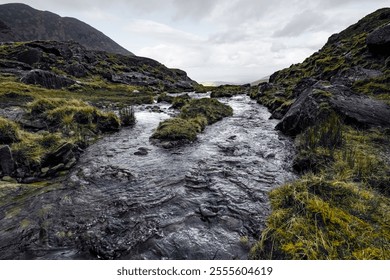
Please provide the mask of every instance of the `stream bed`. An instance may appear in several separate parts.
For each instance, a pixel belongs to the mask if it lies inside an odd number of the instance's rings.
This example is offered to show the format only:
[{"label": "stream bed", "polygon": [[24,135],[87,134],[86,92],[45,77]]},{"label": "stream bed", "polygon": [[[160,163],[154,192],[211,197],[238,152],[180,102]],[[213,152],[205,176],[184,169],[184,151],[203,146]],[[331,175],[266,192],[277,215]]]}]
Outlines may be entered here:
[{"label": "stream bed", "polygon": [[207,127],[195,142],[181,147],[166,149],[150,144],[149,138],[160,121],[170,117],[172,113],[166,104],[159,104],[159,110],[136,109],[137,125],[104,138],[89,147],[64,181],[45,187],[38,187],[28,191],[21,187],[10,190],[7,195],[19,195],[21,199],[0,205],[0,250],[4,259],[210,259],[247,259],[250,246],[260,234],[270,210],[267,193],[274,188],[294,178],[290,165],[294,150],[292,141],[274,129],[278,121],[269,119],[271,113],[244,94],[232,98],[219,100],[233,107],[234,115]]}]

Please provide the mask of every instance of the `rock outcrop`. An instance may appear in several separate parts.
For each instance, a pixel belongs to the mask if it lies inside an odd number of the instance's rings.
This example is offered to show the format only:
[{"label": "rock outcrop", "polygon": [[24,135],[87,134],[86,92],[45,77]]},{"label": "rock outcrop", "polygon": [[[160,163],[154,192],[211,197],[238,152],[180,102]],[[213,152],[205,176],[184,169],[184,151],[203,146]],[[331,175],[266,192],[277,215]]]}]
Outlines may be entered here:
[{"label": "rock outcrop", "polygon": [[28,72],[21,78],[21,81],[27,84],[41,85],[42,86],[49,89],[58,89],[65,88],[75,83],[75,81],[64,76],[60,76],[53,73],[53,72],[36,69]]},{"label": "rock outcrop", "polygon": [[252,96],[270,109],[273,118],[282,119],[277,128],[289,135],[297,135],[308,127],[316,124],[332,112],[336,112],[347,123],[362,127],[390,127],[390,109],[389,102],[385,103],[386,97],[390,92],[390,74],[388,70],[390,50],[390,8],[385,8],[374,12],[340,33],[331,36],[325,46],[303,62],[277,72],[270,76],[269,82],[260,84],[256,92]]},{"label": "rock outcrop", "polygon": [[315,124],[320,120],[327,117],[332,110],[338,113],[346,123],[350,123],[355,125],[364,127],[371,126],[375,126],[390,127],[390,106],[380,101],[364,95],[355,93],[347,87],[343,85],[334,85],[321,81],[306,89],[302,92],[277,126],[277,128],[289,135],[295,135],[300,133],[306,128]]},{"label": "rock outcrop", "polygon": [[367,40],[367,45],[371,52],[380,54],[385,55],[390,55],[390,23],[386,25],[375,30],[368,35]]}]

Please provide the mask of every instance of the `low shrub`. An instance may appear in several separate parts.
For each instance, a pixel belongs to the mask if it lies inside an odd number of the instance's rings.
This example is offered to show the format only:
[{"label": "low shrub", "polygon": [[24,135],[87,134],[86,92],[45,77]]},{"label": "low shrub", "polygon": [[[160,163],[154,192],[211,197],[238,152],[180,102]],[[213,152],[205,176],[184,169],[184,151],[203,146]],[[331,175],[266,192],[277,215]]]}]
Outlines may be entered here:
[{"label": "low shrub", "polygon": [[119,115],[122,127],[123,126],[131,126],[135,124],[136,120],[134,109],[133,107],[125,107],[121,109],[120,108]]}]

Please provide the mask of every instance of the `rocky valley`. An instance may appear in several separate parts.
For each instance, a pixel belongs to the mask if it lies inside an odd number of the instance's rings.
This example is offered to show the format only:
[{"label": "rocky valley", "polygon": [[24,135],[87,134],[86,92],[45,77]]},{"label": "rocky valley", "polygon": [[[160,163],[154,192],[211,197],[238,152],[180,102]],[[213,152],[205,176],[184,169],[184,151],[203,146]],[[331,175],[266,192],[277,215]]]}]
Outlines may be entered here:
[{"label": "rocky valley", "polygon": [[[135,56],[83,22],[16,5],[0,5],[0,98],[0,249],[4,259],[390,259],[390,83],[390,8],[380,9],[341,32],[330,37],[324,47],[302,62],[272,74],[269,81],[255,85],[205,87],[188,77],[183,70],[171,69],[152,59]],[[75,23],[87,34],[88,42],[68,32]],[[28,12],[28,21],[16,20]]]}]

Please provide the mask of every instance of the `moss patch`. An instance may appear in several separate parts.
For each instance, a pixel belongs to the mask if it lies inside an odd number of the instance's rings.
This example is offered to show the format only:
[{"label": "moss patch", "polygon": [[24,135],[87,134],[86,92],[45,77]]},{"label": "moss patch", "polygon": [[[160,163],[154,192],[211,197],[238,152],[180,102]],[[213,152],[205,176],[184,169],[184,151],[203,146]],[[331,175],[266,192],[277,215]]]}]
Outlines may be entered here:
[{"label": "moss patch", "polygon": [[200,99],[194,99],[186,102],[186,104],[181,108],[181,112],[178,117],[161,122],[151,138],[162,140],[174,141],[179,140],[194,141],[196,138],[198,133],[202,132],[206,126],[214,123],[225,117],[230,116],[233,114],[232,108],[222,103],[215,99],[209,98],[204,98]]}]

